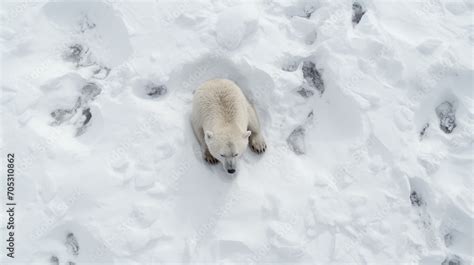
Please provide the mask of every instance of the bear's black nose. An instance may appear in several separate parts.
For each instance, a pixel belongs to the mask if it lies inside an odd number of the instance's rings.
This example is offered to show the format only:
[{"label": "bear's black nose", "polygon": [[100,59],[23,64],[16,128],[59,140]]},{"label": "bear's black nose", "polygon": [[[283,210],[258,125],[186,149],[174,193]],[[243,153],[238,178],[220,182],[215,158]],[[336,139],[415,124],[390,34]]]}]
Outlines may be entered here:
[{"label": "bear's black nose", "polygon": [[227,169],[228,173],[232,174],[235,173],[235,169],[228,169],[228,171]]}]

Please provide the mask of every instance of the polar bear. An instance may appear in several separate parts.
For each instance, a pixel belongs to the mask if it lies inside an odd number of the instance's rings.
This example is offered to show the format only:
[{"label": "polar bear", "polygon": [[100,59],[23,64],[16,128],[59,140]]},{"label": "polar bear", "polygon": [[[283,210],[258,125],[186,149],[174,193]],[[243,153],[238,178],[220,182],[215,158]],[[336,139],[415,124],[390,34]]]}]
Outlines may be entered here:
[{"label": "polar bear", "polygon": [[249,143],[253,151],[260,154],[266,151],[266,144],[261,131],[259,121],[255,109],[249,102],[238,86],[232,81],[225,79],[214,79],[205,82],[197,89],[194,95],[191,119],[194,133],[202,148],[204,159],[209,163],[214,164],[220,161],[226,171],[230,174],[235,174],[237,167],[237,160],[243,153]]}]

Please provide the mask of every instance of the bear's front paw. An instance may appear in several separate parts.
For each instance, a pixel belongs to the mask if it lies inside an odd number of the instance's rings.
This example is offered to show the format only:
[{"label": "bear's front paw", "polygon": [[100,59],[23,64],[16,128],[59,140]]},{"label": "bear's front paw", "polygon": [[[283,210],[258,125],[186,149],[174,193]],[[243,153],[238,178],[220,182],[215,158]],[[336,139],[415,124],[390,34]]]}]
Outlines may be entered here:
[{"label": "bear's front paw", "polygon": [[215,164],[219,162],[216,158],[213,157],[209,151],[210,150],[206,150],[204,153],[204,158],[207,162],[211,164]]},{"label": "bear's front paw", "polygon": [[254,137],[250,139],[250,144],[251,150],[255,152],[260,154],[265,152],[265,151],[267,147],[265,142],[263,138],[259,137]]}]

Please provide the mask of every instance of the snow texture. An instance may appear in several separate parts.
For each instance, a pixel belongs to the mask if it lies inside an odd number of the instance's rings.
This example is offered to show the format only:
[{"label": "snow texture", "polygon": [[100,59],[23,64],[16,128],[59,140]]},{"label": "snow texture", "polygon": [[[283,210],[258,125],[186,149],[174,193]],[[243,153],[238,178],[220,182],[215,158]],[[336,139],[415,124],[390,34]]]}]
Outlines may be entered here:
[{"label": "snow texture", "polygon": [[[3,1],[0,6],[1,86],[0,103],[2,156],[14,151],[16,158],[16,259],[1,256],[0,264],[291,264],[378,264],[465,265],[473,263],[473,138],[474,114],[472,49],[474,41],[472,0],[398,1],[361,0],[213,1]],[[205,163],[189,124],[193,92],[201,83],[212,78],[227,78],[236,82],[256,108],[269,149],[261,157],[247,150],[241,159],[239,175],[230,179],[221,167]]]}]

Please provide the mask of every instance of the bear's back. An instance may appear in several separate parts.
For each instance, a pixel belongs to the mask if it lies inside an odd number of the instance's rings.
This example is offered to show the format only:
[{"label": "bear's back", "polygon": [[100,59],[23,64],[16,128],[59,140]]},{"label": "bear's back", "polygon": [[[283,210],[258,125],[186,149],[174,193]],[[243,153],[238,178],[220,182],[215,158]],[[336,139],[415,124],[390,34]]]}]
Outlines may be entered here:
[{"label": "bear's back", "polygon": [[198,88],[194,96],[194,112],[198,111],[201,117],[205,116],[205,117],[213,119],[219,119],[225,122],[237,122],[247,120],[247,101],[241,90],[233,81],[225,79],[214,79],[205,82]]}]

